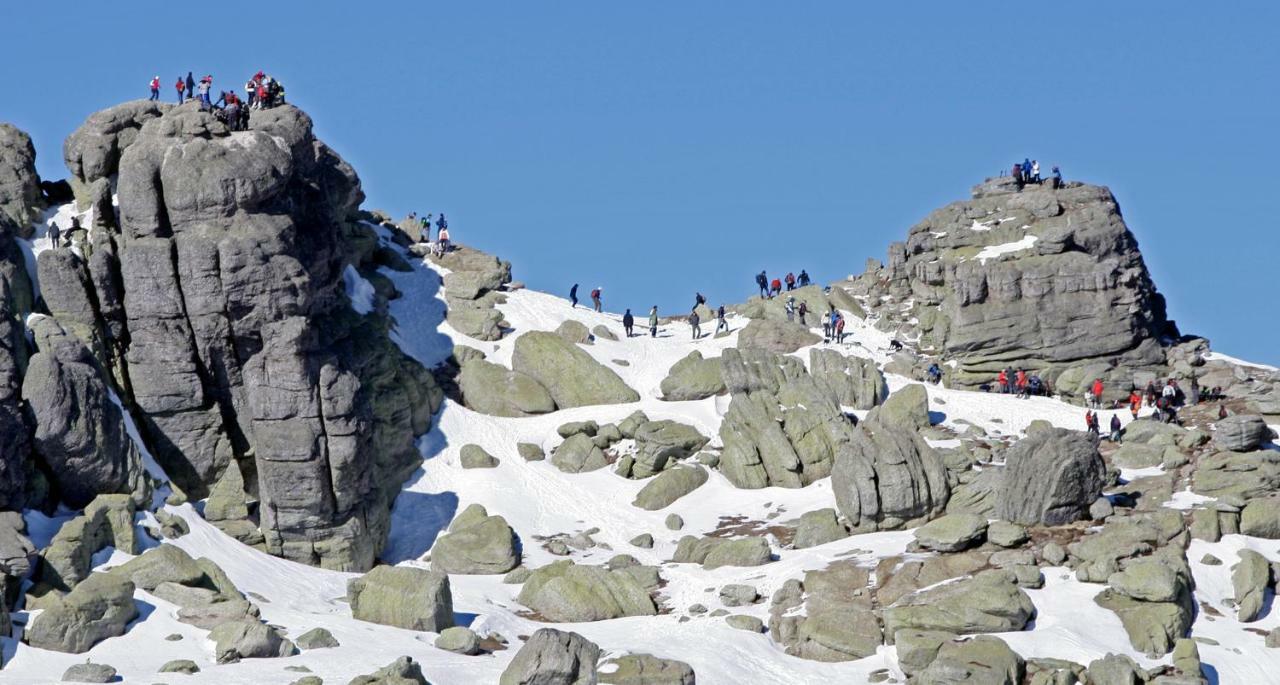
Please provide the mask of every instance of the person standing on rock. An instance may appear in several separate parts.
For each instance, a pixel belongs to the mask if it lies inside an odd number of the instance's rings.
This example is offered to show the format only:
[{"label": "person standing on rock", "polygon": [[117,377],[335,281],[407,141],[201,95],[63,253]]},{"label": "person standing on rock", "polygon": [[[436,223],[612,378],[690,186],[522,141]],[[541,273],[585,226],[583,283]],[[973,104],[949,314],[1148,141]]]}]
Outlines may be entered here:
[{"label": "person standing on rock", "polygon": [[571,302],[571,309],[575,309],[578,303],[577,291],[578,293],[579,284],[575,283],[571,288],[569,295]]},{"label": "person standing on rock", "polygon": [[431,213],[420,219],[420,243],[425,244],[430,243],[431,229]]},{"label": "person standing on rock", "polygon": [[1012,168],[1011,174],[1013,177],[1019,191],[1023,190],[1024,182],[1022,175],[1022,169],[1021,164],[1015,163]]},{"label": "person standing on rock", "polygon": [[1098,436],[1098,431],[1096,417],[1092,410],[1087,410],[1085,415],[1086,429],[1092,436]]},{"label": "person standing on rock", "polygon": [[149,101],[158,101],[160,97],[160,78],[157,74],[150,82],[150,96]]},{"label": "person standing on rock", "polygon": [[441,255],[445,254],[451,249],[449,232],[447,226],[440,229],[437,238],[436,244]]},{"label": "person standing on rock", "polygon": [[700,321],[700,317],[695,308],[691,313],[689,317],[689,322],[691,327],[692,339],[697,341],[701,336]]},{"label": "person standing on rock", "polygon": [[763,299],[768,296],[768,281],[766,271],[762,270],[756,277],[755,279],[760,291],[760,295]]},{"label": "person standing on rock", "polygon": [[793,296],[789,296],[785,304],[785,310],[788,322],[794,322],[795,314],[795,299]]},{"label": "person standing on rock", "polygon": [[795,289],[796,283],[796,278],[793,272],[788,272],[784,279],[787,291],[791,291]]},{"label": "person standing on rock", "polygon": [[1102,409],[1103,397],[1103,392],[1104,388],[1102,380],[1100,378],[1096,378],[1092,385],[1092,393],[1094,400],[1094,407],[1098,409]]},{"label": "person standing on rock", "polygon": [[602,296],[602,287],[599,286],[591,291],[590,296],[593,303],[594,312],[602,312],[601,294]]},{"label": "person standing on rock", "polygon": [[802,269],[801,273],[799,274],[798,281],[800,287],[807,287],[810,283],[810,277],[807,273],[807,271]]},{"label": "person standing on rock", "polygon": [[436,222],[437,226],[437,231],[445,230],[448,227],[448,223],[444,213],[442,212]]},{"label": "person standing on rock", "polygon": [[1031,168],[1032,181],[1038,185],[1041,184],[1040,166],[1037,160],[1033,160]]},{"label": "person standing on rock", "polygon": [[183,103],[185,99],[185,81],[180,75],[175,83],[175,87],[177,91],[177,102],[179,105]]},{"label": "person standing on rock", "polygon": [[801,326],[807,326],[806,321],[807,307],[807,303],[804,301],[800,301],[798,309],[799,322]]},{"label": "person standing on rock", "polygon": [[186,90],[186,98],[189,100],[194,98],[196,94],[196,84],[193,78],[193,74],[189,71],[185,80]]},{"label": "person standing on rock", "polygon": [[1062,176],[1058,166],[1052,166],[1052,188],[1055,190],[1062,188],[1063,184]]},{"label": "person standing on rock", "polygon": [[649,314],[648,321],[651,334],[651,337],[656,338],[658,327],[658,309],[656,304],[651,309]]},{"label": "person standing on rock", "polygon": [[1129,406],[1132,418],[1137,419],[1140,407],[1142,406],[1142,397],[1136,389],[1131,392],[1129,399]]},{"label": "person standing on rock", "polygon": [[835,326],[835,330],[837,341],[838,343],[843,344],[844,340],[844,336],[845,320],[843,316],[837,315]]},{"label": "person standing on rock", "polygon": [[[627,338],[633,337],[634,318],[629,308],[627,308],[623,316],[622,321],[625,334]],[[576,295],[574,298],[576,306]],[[577,286],[575,284],[575,291]]]},{"label": "person standing on rock", "polygon": [[1113,414],[1110,423],[1110,440],[1114,443],[1121,443],[1122,423],[1119,414]]},{"label": "person standing on rock", "polygon": [[59,246],[61,230],[60,229],[56,222],[49,222],[48,233],[50,241],[50,248],[56,248]]},{"label": "person standing on rock", "polygon": [[705,305],[707,299],[699,292],[695,292],[695,303],[694,307]]},{"label": "person standing on rock", "polygon": [[725,308],[722,303],[717,310],[717,324],[716,331],[717,335],[722,329],[727,332],[729,331],[729,327],[727,323],[725,312]]}]

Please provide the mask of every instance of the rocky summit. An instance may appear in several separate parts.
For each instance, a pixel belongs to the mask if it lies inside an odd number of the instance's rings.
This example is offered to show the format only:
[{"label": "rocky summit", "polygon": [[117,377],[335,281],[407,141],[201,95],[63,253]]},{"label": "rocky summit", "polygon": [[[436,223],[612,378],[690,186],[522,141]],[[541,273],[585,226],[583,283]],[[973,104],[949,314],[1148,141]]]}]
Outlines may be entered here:
[{"label": "rocky summit", "polygon": [[[1280,633],[1270,609],[1280,557],[1280,371],[1215,354],[1206,339],[1177,332],[1112,193],[1103,186],[984,180],[967,199],[933,211],[859,276],[729,304],[725,332],[705,305],[696,309],[710,335],[694,336],[684,319],[657,319],[655,335],[627,336],[620,313],[588,309],[521,285],[519,266],[471,245],[423,241],[420,220],[366,208],[357,172],[314,134],[311,116],[289,104],[254,109],[237,130],[200,105],[131,101],[88,116],[63,145],[68,180],[41,181],[30,137],[0,123],[0,629],[7,642],[0,682],[191,680],[197,682],[534,685],[860,682],[1029,684],[1269,682],[1280,663]],[[995,379],[1006,369],[1035,375],[1039,391],[1002,392]],[[843,318],[843,339],[822,327],[832,311]]]}]

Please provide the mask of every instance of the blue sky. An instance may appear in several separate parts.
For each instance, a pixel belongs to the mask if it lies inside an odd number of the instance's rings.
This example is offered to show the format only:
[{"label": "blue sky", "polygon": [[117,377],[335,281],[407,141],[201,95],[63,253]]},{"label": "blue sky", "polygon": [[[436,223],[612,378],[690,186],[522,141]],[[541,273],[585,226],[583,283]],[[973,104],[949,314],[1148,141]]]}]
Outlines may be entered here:
[{"label": "blue sky", "polygon": [[44,177],[64,177],[60,142],[90,112],[146,93],[148,79],[159,72],[170,100],[172,80],[190,70],[215,74],[215,85],[239,85],[259,67],[282,78],[291,99],[314,116],[318,132],[358,169],[371,206],[394,213],[447,211],[455,239],[512,259],[518,280],[552,292],[603,285],[607,307],[686,311],[698,289],[715,303],[741,301],[751,292],[753,273],[807,269],[821,282],[857,272],[933,208],[967,196],[968,187],[1027,155],[1061,167],[1066,177],[1111,186],[1180,327],[1210,338],[1219,352],[1280,364],[1280,291],[1274,278],[1277,255],[1277,130],[1280,5],[1262,2],[1230,3],[1230,13],[1191,3],[853,3],[849,2],[531,3],[69,3],[47,2],[7,6],[5,58],[0,61],[0,117],[33,133]]}]

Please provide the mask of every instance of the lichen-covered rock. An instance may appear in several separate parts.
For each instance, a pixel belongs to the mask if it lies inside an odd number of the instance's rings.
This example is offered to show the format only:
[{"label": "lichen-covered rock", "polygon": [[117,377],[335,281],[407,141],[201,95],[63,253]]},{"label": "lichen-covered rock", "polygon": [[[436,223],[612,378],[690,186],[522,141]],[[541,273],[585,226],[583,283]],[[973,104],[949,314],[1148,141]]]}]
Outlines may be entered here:
[{"label": "lichen-covered rock", "polygon": [[210,631],[209,639],[215,643],[214,656],[218,664],[233,663],[246,658],[271,658],[292,656],[296,651],[294,644],[273,627],[252,619],[242,619],[221,624]]},{"label": "lichen-covered rock", "polygon": [[646,478],[657,474],[670,467],[679,461],[690,457],[707,444],[709,439],[692,426],[671,420],[647,421],[635,428],[632,434],[636,444],[636,451],[632,461],[629,473],[621,474],[634,478]]},{"label": "lichen-covered rock", "polygon": [[44,203],[38,174],[35,169],[35,150],[29,135],[10,124],[0,122],[0,232],[23,237],[29,236],[32,223],[37,220]]},{"label": "lichen-covered rock", "polygon": [[1239,552],[1239,561],[1232,569],[1231,577],[1238,620],[1242,622],[1251,622],[1259,619],[1266,597],[1266,591],[1271,583],[1271,567],[1266,558],[1252,550],[1242,548]]},{"label": "lichen-covered rock", "polygon": [[940,552],[958,552],[980,544],[985,539],[988,526],[984,518],[969,514],[948,514],[917,528],[914,534],[917,541],[923,548]]},{"label": "lichen-covered rock", "polygon": [[687,401],[703,399],[725,393],[726,389],[721,370],[722,364],[719,358],[704,359],[700,352],[694,351],[674,364],[660,384],[663,399],[669,401]]},{"label": "lichen-covered rock", "polygon": [[699,466],[679,466],[660,473],[645,485],[636,496],[632,504],[639,508],[650,511],[656,511],[665,508],[680,498],[692,492],[706,482],[708,478],[706,470]]},{"label": "lichen-covered rock", "polygon": [[100,664],[87,661],[82,664],[74,664],[63,673],[61,680],[65,682],[80,683],[109,683],[116,680],[117,670],[108,664]]},{"label": "lichen-covered rock", "polygon": [[478,445],[472,444],[467,444],[462,447],[459,454],[459,462],[463,469],[490,468],[496,468],[499,464],[499,460],[491,455]]},{"label": "lichen-covered rock", "polygon": [[793,546],[798,549],[802,549],[816,546],[848,537],[849,532],[839,520],[835,509],[828,508],[804,513],[796,522]]},{"label": "lichen-covered rock", "polygon": [[556,405],[550,394],[542,384],[527,375],[509,370],[502,366],[479,359],[469,361],[462,366],[458,382],[464,405],[475,411],[493,416],[516,417],[543,414],[555,411]]},{"label": "lichen-covered rock", "polygon": [[338,640],[326,629],[322,627],[316,627],[304,633],[297,638],[295,642],[297,647],[307,650],[335,648],[340,646]]},{"label": "lichen-covered rock", "polygon": [[1173,648],[1176,641],[1185,635],[1190,628],[1194,613],[1191,573],[1186,561],[1177,547],[1166,547],[1149,557],[1126,562],[1124,571],[1110,575],[1108,581],[1112,586],[1095,596],[1095,603],[1118,614],[1134,649],[1153,656],[1163,655]]},{"label": "lichen-covered rock", "polygon": [[1248,500],[1269,495],[1280,489],[1280,452],[1272,450],[1260,450],[1253,452],[1218,452],[1199,459],[1192,478],[1192,491],[1214,498],[1233,497]]},{"label": "lichen-covered rock", "polygon": [[517,600],[550,622],[580,622],[605,620],[627,616],[656,615],[657,608],[647,589],[627,569],[611,570],[601,567],[580,565],[564,560],[536,569],[521,589]]},{"label": "lichen-covered rock", "polygon": [[552,451],[551,463],[565,473],[578,473],[596,470],[607,466],[608,462],[601,449],[595,445],[590,436],[584,433],[577,433],[570,436]]},{"label": "lichen-covered rock", "polygon": [[1223,450],[1238,452],[1249,452],[1257,449],[1270,438],[1271,432],[1263,418],[1255,415],[1234,415],[1218,420],[1214,425],[1213,441],[1215,445]]},{"label": "lichen-covered rock", "polygon": [[465,627],[455,626],[443,630],[434,642],[434,646],[443,650],[465,655],[474,655],[480,653],[480,638],[475,632]]},{"label": "lichen-covered rock", "polygon": [[1019,441],[1007,453],[1005,470],[996,503],[996,516],[1010,522],[1027,525],[1059,525],[1083,518],[1102,491],[1106,467],[1096,447],[1083,433],[1061,429],[1039,431]]},{"label": "lichen-covered rock", "polygon": [[663,659],[647,654],[628,654],[606,660],[601,664],[598,676],[600,682],[609,685],[695,685],[695,673],[687,663],[670,659]]},{"label": "lichen-covered rock", "polygon": [[561,631],[549,628],[542,628],[533,633],[516,654],[499,679],[499,685],[591,685],[597,681],[597,665],[601,652],[599,647],[576,633]]},{"label": "lichen-covered rock", "polygon": [[32,622],[25,632],[25,639],[32,647],[70,653],[83,653],[102,640],[125,634],[127,625],[139,615],[133,599],[135,585],[125,578],[106,573],[93,573],[63,597],[55,597]]},{"label": "lichen-covered rock", "polygon": [[[868,590],[869,570],[848,562],[836,562],[824,569],[805,572],[803,583],[790,581],[774,595],[770,612],[769,629],[773,639],[780,643],[788,654],[817,661],[835,662],[856,660],[875,654],[884,641],[879,621],[872,610],[871,595]],[[801,604],[802,592],[804,612],[800,614],[791,611]]]},{"label": "lichen-covered rock", "polygon": [[697,563],[709,570],[725,566],[749,567],[762,565],[771,561],[772,556],[768,541],[762,537],[727,538],[684,536],[679,541],[672,560],[677,563]]},{"label": "lichen-covered rock", "polygon": [[563,338],[568,342],[576,344],[592,344],[593,340],[592,335],[586,325],[576,320],[569,319],[561,322],[556,330],[556,334]]},{"label": "lichen-covered rock", "polygon": [[913,682],[923,685],[1019,685],[1024,682],[1025,661],[1001,639],[985,635],[962,641],[951,640],[942,644],[936,656],[924,670],[917,674]]},{"label": "lichen-covered rock", "polygon": [[452,598],[448,576],[442,573],[411,567],[378,566],[364,575],[348,582],[347,594],[353,617],[360,620],[414,630],[437,632],[454,625]]},{"label": "lichen-covered rock", "polygon": [[186,552],[173,544],[164,544],[147,551],[122,565],[112,568],[110,573],[131,580],[137,587],[147,590],[153,590],[162,583],[171,582],[183,585],[199,585],[205,577],[205,570]]},{"label": "lichen-covered rock", "polygon": [[810,372],[820,385],[826,386],[841,406],[857,409],[870,409],[882,403],[889,394],[884,376],[873,361],[841,354],[834,349],[810,349]]},{"label": "lichen-covered rock", "polygon": [[420,665],[409,656],[401,656],[386,666],[377,670],[370,674],[357,677],[349,681],[348,685],[430,685],[423,674]]},{"label": "lichen-covered rock", "polygon": [[1035,613],[1035,606],[1025,592],[1014,583],[1009,575],[1001,571],[987,571],[973,577],[929,587],[902,597],[882,611],[886,635],[891,637],[902,628],[943,631],[959,635],[1022,630]]},{"label": "lichen-covered rock", "polygon": [[63,524],[42,554],[41,580],[58,589],[70,589],[89,576],[94,554],[109,546],[130,554],[138,553],[133,524],[135,504],[129,495],[100,495],[85,508],[85,513]]},{"label": "lichen-covered rock", "polygon": [[927,400],[917,385],[909,387],[893,395],[852,432],[851,439],[838,450],[832,475],[832,485],[839,508],[856,532],[901,528],[931,519],[942,512],[951,494],[942,457],[918,433],[919,428],[928,425]]},{"label": "lichen-covered rock", "polygon": [[454,519],[447,532],[436,540],[431,550],[432,569],[448,574],[504,574],[519,565],[521,557],[517,554],[515,533],[504,518],[496,515],[490,516],[482,505],[472,504]]},{"label": "lichen-covered rock", "polygon": [[596,361],[583,350],[554,333],[531,331],[516,338],[512,359],[512,367],[514,371],[528,375],[547,389],[559,409],[602,404],[621,404],[639,401],[639,396],[616,373]]},{"label": "lichen-covered rock", "polygon": [[788,354],[796,351],[803,347],[818,343],[822,338],[798,324],[785,321],[766,319],[752,319],[738,334],[737,348],[741,350],[757,349],[780,354]]}]

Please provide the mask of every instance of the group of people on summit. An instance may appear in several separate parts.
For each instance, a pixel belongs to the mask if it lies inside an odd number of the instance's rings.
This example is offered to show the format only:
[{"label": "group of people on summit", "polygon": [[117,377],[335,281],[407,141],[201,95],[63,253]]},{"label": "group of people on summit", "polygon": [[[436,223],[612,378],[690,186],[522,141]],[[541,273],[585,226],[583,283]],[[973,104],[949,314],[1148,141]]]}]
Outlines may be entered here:
[{"label": "group of people on summit", "polygon": [[775,278],[770,282],[765,269],[755,276],[755,281],[760,291],[760,297],[770,299],[780,294],[785,286],[786,291],[790,291],[810,285],[810,278],[806,270],[802,269],[798,277],[792,272],[788,272],[785,277],[781,279]]},{"label": "group of people on summit", "polygon": [[[1015,162],[1012,167],[1011,174],[1017,185],[1020,192],[1026,185],[1034,183],[1038,185],[1042,183],[1041,171],[1039,161],[1027,158],[1021,163]],[[1052,188],[1056,190],[1064,186],[1059,166],[1052,166],[1050,179]]]},{"label": "group of people on summit", "polygon": [[418,217],[417,212],[411,212],[408,217],[409,224],[416,224],[419,229],[419,243],[430,245],[432,253],[437,256],[441,256],[452,249],[447,219],[442,211],[435,223],[437,231],[436,241],[431,241],[431,230],[433,213],[428,213],[423,217]]},{"label": "group of people on summit", "polygon": [[[266,109],[284,103],[285,91],[279,80],[260,70],[247,81],[244,88],[245,94],[243,99],[234,91],[221,91],[218,100],[212,100],[213,75],[206,75],[197,81],[190,70],[185,78],[179,75],[174,85],[178,104],[193,100],[199,102],[201,111],[213,111],[216,117],[235,131],[248,129],[249,110],[254,109]],[[157,74],[150,82],[150,101],[158,101],[160,97],[161,81]]]}]

